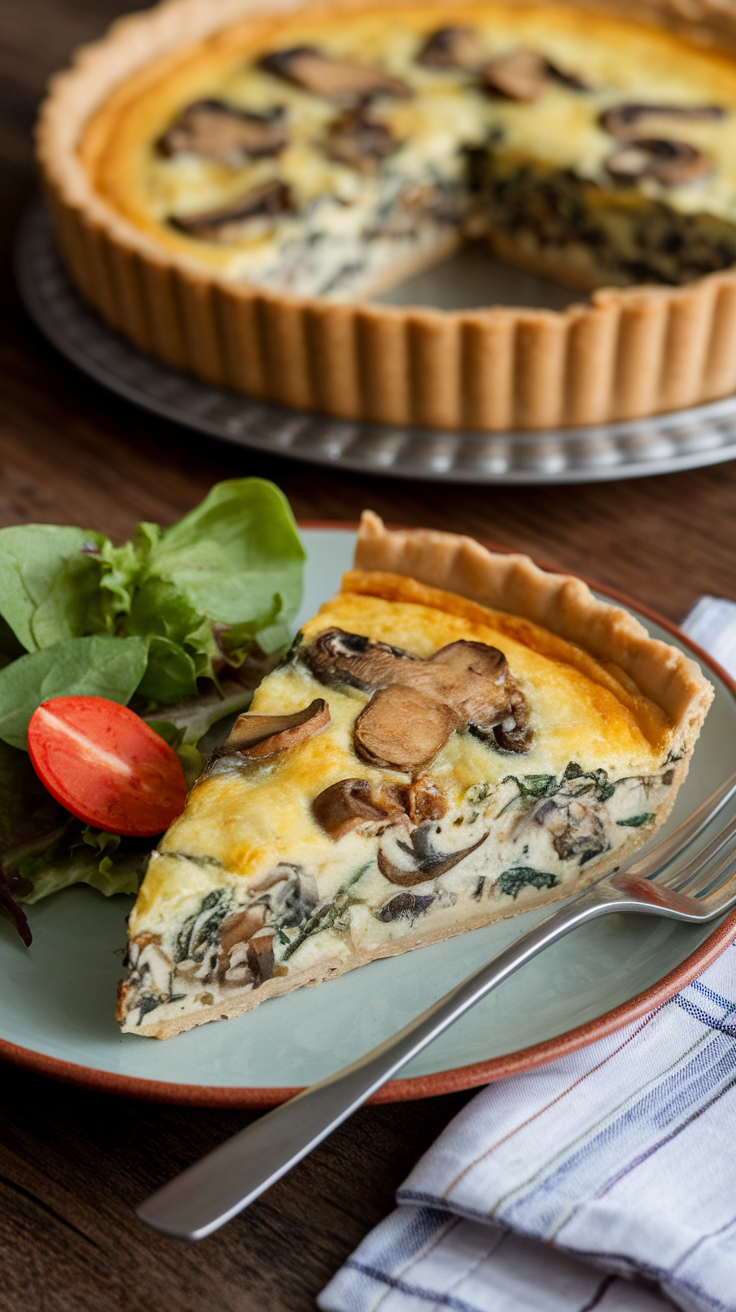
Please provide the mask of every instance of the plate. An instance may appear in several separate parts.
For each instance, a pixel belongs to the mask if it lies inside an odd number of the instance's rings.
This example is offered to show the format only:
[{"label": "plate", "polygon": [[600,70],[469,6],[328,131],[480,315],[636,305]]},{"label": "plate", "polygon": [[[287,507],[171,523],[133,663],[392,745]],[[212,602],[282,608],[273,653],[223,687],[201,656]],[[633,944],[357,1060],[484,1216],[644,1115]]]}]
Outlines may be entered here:
[{"label": "plate", "polygon": [[[0,920],[0,1056],[47,1075],[121,1094],[185,1104],[239,1107],[268,1106],[333,1072],[387,1038],[546,913],[544,908],[402,956],[374,962],[324,985],[272,1000],[231,1022],[206,1025],[164,1042],[119,1033],[113,1014],[131,898],[105,898],[81,885],[62,892],[29,909],[34,943],[26,950],[8,921]],[[477,1085],[550,1060],[608,1033],[665,1000],[702,970],[720,952],[736,931],[736,912],[717,926],[691,926],[639,916],[609,916],[579,929],[508,980],[405,1068],[404,1077],[387,1085],[377,1097],[382,1101],[420,1097]],[[630,607],[654,636],[672,641],[700,659],[717,692],[669,826],[676,825],[736,768],[736,689],[725,674],[668,623],[607,592]],[[352,565],[355,530],[341,525],[303,528],[308,555],[301,623],[337,590],[342,571]]]},{"label": "plate", "polygon": [[[492,484],[537,484],[587,482],[667,473],[736,458],[736,396],[683,411],[630,422],[554,430],[491,432],[440,431],[338,420],[256,402],[230,390],[200,382],[140,352],[108,327],[80,298],[67,277],[54,247],[48,217],[40,204],[30,209],[20,230],[16,253],[16,275],[25,306],[41,330],[69,360],[105,387],[152,412],[204,434],[283,457],[390,477]],[[381,300],[397,303],[428,303],[448,307],[477,302],[479,284],[485,303],[560,307],[571,299],[570,293],[547,280],[484,259],[479,271],[465,254],[394,289]]]}]

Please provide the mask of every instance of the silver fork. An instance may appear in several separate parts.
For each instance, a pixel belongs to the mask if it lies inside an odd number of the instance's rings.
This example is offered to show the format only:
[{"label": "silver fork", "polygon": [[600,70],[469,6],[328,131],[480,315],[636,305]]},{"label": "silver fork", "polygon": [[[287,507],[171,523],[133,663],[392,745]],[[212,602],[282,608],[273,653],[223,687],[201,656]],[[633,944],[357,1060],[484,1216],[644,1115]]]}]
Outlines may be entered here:
[{"label": "silver fork", "polygon": [[736,815],[711,839],[705,831],[736,792],[735,774],[667,838],[642,859],[631,862],[543,919],[392,1037],[355,1062],[276,1108],[206,1155],[152,1195],[137,1210],[137,1215],[154,1228],[177,1238],[195,1240],[207,1236],[236,1215],[300,1161],[401,1068],[514,971],[575,928],[606,913],[643,913],[698,924],[715,918],[736,905]]}]

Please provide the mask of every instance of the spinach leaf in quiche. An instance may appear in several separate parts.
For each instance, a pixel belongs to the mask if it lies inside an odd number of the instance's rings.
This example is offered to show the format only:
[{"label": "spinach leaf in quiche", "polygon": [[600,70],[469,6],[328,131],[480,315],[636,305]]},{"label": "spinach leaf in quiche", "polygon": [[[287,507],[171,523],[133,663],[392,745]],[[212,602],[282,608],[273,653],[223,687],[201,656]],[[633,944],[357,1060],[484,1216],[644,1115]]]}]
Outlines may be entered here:
[{"label": "spinach leaf in quiche", "polygon": [[539,871],[531,867],[523,866],[514,866],[503,872],[498,882],[499,891],[516,899],[522,888],[529,885],[538,889],[555,887],[561,882],[559,877],[550,872]]}]

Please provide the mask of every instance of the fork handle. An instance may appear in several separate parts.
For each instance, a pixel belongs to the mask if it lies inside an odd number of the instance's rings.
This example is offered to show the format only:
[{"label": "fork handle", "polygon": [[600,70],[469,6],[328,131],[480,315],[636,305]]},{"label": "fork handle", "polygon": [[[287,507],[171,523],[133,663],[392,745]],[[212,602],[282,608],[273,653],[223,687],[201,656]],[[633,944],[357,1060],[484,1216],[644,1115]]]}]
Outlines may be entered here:
[{"label": "fork handle", "polygon": [[644,910],[640,902],[606,883],[593,889],[547,917],[481,967],[396,1034],[348,1066],[276,1108],[210,1152],[148,1198],[137,1210],[137,1215],[154,1228],[171,1236],[193,1240],[203,1238],[231,1219],[292,1168],[408,1062],[514,971],[578,926],[609,911]]}]

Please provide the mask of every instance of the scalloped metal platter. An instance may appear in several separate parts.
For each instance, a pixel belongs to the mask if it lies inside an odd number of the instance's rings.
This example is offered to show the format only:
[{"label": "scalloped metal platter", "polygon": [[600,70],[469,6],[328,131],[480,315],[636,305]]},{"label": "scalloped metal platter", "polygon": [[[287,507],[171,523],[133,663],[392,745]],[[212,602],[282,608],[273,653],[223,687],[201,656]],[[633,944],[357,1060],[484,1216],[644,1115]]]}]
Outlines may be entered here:
[{"label": "scalloped metal platter", "polygon": [[[29,209],[20,230],[16,251],[16,274],[24,304],[40,329],[70,361],[107,388],[154,413],[205,434],[269,454],[376,475],[460,483],[513,484],[550,484],[609,480],[672,472],[736,459],[736,396],[695,408],[633,422],[529,432],[461,432],[397,427],[334,419],[253,401],[235,392],[200,382],[141,353],[110,328],[82,301],[68,279],[55,248],[46,211],[39,202]],[[485,261],[483,295],[496,303],[545,305],[556,309],[572,298],[556,285]],[[463,303],[466,289],[478,286],[464,256],[454,263],[397,288],[383,300],[402,303],[431,300],[448,308]]]}]

